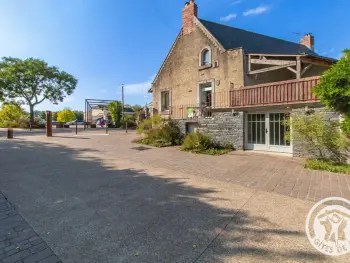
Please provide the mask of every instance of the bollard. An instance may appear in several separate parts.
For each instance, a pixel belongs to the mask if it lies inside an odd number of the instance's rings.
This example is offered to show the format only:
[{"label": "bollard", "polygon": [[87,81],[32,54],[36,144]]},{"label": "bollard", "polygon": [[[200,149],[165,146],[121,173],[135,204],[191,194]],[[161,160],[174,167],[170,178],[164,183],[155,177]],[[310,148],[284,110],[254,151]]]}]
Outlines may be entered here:
[{"label": "bollard", "polygon": [[76,119],[76,136],[78,133],[78,121]]},{"label": "bollard", "polygon": [[9,139],[13,139],[13,129],[12,128],[8,128],[7,134],[7,138]]},{"label": "bollard", "polygon": [[46,133],[47,137],[52,137],[52,113],[51,111],[47,111],[46,114]]}]

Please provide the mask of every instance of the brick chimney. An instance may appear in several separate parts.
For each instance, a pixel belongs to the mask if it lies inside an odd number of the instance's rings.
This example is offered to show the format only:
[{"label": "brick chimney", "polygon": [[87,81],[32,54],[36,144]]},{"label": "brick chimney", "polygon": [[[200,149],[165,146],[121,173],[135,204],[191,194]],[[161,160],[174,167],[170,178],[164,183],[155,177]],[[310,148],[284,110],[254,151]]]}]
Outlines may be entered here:
[{"label": "brick chimney", "polygon": [[313,51],[314,51],[314,36],[310,33],[306,34],[300,41],[300,44],[307,46],[307,47]]},{"label": "brick chimney", "polygon": [[190,0],[190,2],[186,2],[185,5],[185,6],[182,11],[183,29],[183,35],[187,35],[194,31],[194,26],[195,26],[193,21],[195,16],[196,18],[198,14],[198,7],[194,0]]}]

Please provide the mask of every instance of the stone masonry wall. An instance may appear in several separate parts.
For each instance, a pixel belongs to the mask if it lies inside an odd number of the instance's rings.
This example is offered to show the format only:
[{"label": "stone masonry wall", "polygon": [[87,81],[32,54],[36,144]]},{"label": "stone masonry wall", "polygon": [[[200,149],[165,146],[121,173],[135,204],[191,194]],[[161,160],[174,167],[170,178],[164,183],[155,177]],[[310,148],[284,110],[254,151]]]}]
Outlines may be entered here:
[{"label": "stone masonry wall", "polygon": [[212,118],[202,118],[194,120],[178,120],[178,125],[182,133],[185,134],[186,132],[186,123],[190,123],[197,122],[199,131],[209,135],[213,140],[214,142],[218,143],[223,146],[230,144],[236,149],[243,149],[244,141],[244,119],[243,112],[235,113],[235,115],[231,112],[212,112]]}]

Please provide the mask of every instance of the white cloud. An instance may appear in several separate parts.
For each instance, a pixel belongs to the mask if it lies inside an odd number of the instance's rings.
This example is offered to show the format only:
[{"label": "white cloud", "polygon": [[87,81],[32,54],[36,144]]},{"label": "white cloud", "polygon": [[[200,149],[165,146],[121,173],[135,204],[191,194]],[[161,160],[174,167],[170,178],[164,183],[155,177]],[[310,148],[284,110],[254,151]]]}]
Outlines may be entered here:
[{"label": "white cloud", "polygon": [[[146,81],[139,83],[128,84],[124,85],[124,90],[125,94],[134,95],[146,95],[148,94],[148,90],[151,88],[152,82],[155,76],[156,75],[153,75]],[[118,91],[117,94],[120,94],[121,92],[122,91]]]},{"label": "white cloud", "polygon": [[104,94],[108,92],[107,91],[106,89],[102,89],[101,91],[100,89],[100,93]]},{"label": "white cloud", "polygon": [[256,8],[248,10],[242,14],[245,16],[256,15],[268,12],[270,8],[270,6],[261,6]]},{"label": "white cloud", "polygon": [[237,17],[237,14],[230,14],[224,17],[219,18],[221,19],[219,20],[224,21],[226,22],[231,20]]},{"label": "white cloud", "polygon": [[232,2],[232,6],[233,5],[239,4],[243,2],[243,0],[236,0]]}]

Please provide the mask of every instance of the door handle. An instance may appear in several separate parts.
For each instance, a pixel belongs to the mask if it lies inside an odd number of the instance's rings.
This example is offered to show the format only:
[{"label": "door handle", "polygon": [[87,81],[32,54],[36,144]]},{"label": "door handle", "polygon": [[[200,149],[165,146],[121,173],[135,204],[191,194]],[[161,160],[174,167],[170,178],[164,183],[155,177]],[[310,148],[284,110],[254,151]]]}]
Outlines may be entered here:
[{"label": "door handle", "polygon": [[268,133],[268,129],[266,127],[266,135]]}]

